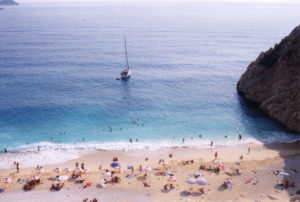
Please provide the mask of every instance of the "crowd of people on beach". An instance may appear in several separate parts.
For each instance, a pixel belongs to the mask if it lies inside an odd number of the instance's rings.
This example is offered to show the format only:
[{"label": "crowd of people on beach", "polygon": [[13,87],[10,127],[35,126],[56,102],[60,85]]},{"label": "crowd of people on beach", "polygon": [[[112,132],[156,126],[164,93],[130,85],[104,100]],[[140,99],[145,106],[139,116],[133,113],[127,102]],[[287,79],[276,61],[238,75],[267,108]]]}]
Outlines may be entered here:
[{"label": "crowd of people on beach", "polygon": [[[135,170],[133,165],[128,165],[127,168],[131,173],[127,173],[126,178],[130,179],[136,177],[142,182],[142,186],[146,188],[151,187],[151,183],[147,180],[149,175],[153,174],[156,176],[162,176],[167,177],[167,183],[163,185],[162,190],[163,193],[178,189],[178,185],[175,184],[176,180],[176,171],[172,170],[175,168],[169,167],[165,159],[161,158],[158,161],[158,166],[154,168],[148,167],[144,167],[143,165],[139,165],[137,174],[134,174]],[[203,186],[207,184],[207,180],[203,177],[202,173],[209,172],[210,173],[215,173],[218,177],[222,171],[229,176],[219,187],[221,189],[234,189],[235,183],[232,176],[239,176],[243,173],[240,168],[240,167],[231,168],[231,171],[228,171],[223,163],[219,161],[219,152],[215,150],[214,159],[210,162],[199,161],[199,169],[201,173],[194,173],[192,177],[190,175],[186,182],[190,184],[194,184],[197,183]],[[59,174],[53,179],[54,183],[51,184],[50,191],[60,191],[66,185],[61,181],[66,180],[82,185],[84,189],[92,185],[90,182],[85,182],[87,177],[84,177],[87,171],[85,163],[75,162],[75,169],[69,173],[71,173],[70,178],[66,176],[60,176]],[[99,170],[102,174],[102,178],[100,184],[103,188],[107,185],[120,184],[123,180],[121,173],[123,169],[120,164],[118,156],[112,157],[111,169],[102,169],[102,165],[99,166]],[[41,179],[34,175],[22,188],[26,191],[32,190],[41,183]],[[200,195],[207,193],[206,187],[201,187],[196,190],[186,190],[180,193],[186,196],[195,194]],[[292,181],[283,179],[277,181],[277,186],[286,189],[290,187],[295,187],[295,183]],[[184,166],[197,163],[192,159],[190,160],[184,160],[178,163],[179,165]],[[257,184],[260,181],[256,178],[250,178],[245,183]],[[236,162],[238,166],[240,166],[243,159],[243,155],[239,156],[240,162]],[[18,172],[19,172],[19,162],[13,162]],[[274,175],[285,174],[284,172],[277,171]],[[211,141],[210,146],[211,151],[213,151],[213,141]],[[173,154],[169,152],[168,157],[173,159]],[[35,170],[40,171],[42,166],[37,166]],[[248,154],[250,154],[250,147],[248,147]],[[297,170],[293,168],[293,172],[297,173]],[[145,161],[150,160],[146,156]],[[89,201],[86,197],[83,201]],[[98,200],[94,198],[92,201],[94,202]],[[20,178],[17,182],[21,182]]]}]

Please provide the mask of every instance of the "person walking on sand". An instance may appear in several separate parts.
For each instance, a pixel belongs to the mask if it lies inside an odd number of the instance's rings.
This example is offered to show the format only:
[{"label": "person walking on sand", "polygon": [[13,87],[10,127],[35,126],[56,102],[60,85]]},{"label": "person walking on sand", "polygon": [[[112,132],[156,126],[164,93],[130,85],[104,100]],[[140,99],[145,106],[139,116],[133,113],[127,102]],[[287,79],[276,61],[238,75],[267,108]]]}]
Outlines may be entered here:
[{"label": "person walking on sand", "polygon": [[84,163],[81,164],[81,169],[84,170]]},{"label": "person walking on sand", "polygon": [[19,162],[17,162],[16,165],[17,173],[19,173]]},{"label": "person walking on sand", "polygon": [[216,150],[215,154],[215,158],[219,157],[218,156],[218,152]]},{"label": "person walking on sand", "polygon": [[210,146],[211,146],[210,149],[211,147],[211,151],[212,153],[213,142],[212,140]]},{"label": "person walking on sand", "polygon": [[250,145],[248,148],[248,154],[250,154]]},{"label": "person walking on sand", "polygon": [[79,167],[79,163],[77,161],[75,164],[76,169],[77,168]]},{"label": "person walking on sand", "polygon": [[132,174],[134,173],[134,168],[133,164],[131,168]]}]

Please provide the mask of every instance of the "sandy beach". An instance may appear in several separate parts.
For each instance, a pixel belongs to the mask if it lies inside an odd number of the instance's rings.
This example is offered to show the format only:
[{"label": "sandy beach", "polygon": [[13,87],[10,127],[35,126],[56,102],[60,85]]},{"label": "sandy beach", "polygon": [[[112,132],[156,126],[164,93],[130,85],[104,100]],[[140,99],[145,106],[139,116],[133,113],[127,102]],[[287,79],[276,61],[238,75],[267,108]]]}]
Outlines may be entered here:
[{"label": "sandy beach", "polygon": [[[81,201],[87,198],[91,200],[95,198],[99,201],[220,201],[289,201],[300,188],[300,145],[296,143],[275,143],[268,145],[260,145],[256,144],[227,147],[214,147],[213,149],[183,148],[162,149],[154,151],[141,150],[133,151],[100,151],[57,165],[49,165],[43,166],[44,173],[36,174],[36,168],[23,168],[20,164],[20,172],[16,173],[15,169],[0,170],[1,181],[0,188],[4,188],[5,192],[0,194],[0,201]],[[120,177],[121,183],[110,183],[104,184],[101,179],[106,170],[115,171],[111,166],[112,160],[117,155],[122,172],[114,175]],[[71,173],[56,173],[52,170],[58,167],[62,170],[67,167],[71,171],[75,169],[75,162],[86,164],[84,168],[88,169],[87,173],[76,179],[71,179]],[[54,177],[67,175],[68,180],[64,181],[64,187],[59,191],[49,191],[51,184],[59,182]],[[23,191],[23,187],[27,180],[31,180],[33,176],[38,176],[41,181],[32,191]],[[200,178],[204,178],[209,182],[205,185],[189,184],[185,181],[189,178],[197,180],[194,174],[201,174]],[[283,188],[276,185],[278,180],[288,180],[295,183],[294,187]],[[209,166],[215,167],[219,162],[222,166],[219,174],[206,170]],[[221,186],[225,180],[232,182],[232,189]],[[168,183],[173,184],[174,190],[164,190],[163,186]],[[11,178],[11,182],[6,184],[2,181],[5,176]],[[289,176],[274,173],[274,171],[286,171]],[[166,165],[158,164],[159,159],[164,159]],[[80,179],[85,180],[81,185],[74,182]],[[127,166],[134,165],[134,174]],[[24,179],[25,183],[17,183],[18,179]],[[204,188],[205,193],[200,193],[199,188]],[[199,169],[200,165],[204,165],[206,169]],[[144,171],[138,171],[141,164]],[[151,187],[143,187],[145,182]],[[241,173],[237,175],[236,170],[237,168]],[[252,149],[248,155],[248,147]],[[92,186],[84,186],[89,182]],[[216,159],[215,151],[219,152]],[[244,159],[239,159],[242,154]],[[98,169],[101,164],[103,169]],[[147,171],[147,167],[153,171]],[[132,178],[126,176],[132,174]]]}]

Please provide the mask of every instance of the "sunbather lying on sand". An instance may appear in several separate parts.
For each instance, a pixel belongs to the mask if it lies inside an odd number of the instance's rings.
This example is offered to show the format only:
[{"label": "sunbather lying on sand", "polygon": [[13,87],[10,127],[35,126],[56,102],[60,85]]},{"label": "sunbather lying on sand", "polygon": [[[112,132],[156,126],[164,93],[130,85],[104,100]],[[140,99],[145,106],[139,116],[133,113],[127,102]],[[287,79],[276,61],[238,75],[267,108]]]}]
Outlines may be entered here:
[{"label": "sunbather lying on sand", "polygon": [[40,179],[34,180],[36,179],[29,181],[28,184],[24,185],[23,189],[27,191],[30,190],[31,190],[38,184],[40,184]]},{"label": "sunbather lying on sand", "polygon": [[225,180],[223,184],[220,186],[222,186],[228,189],[232,189],[233,182],[227,179],[228,180]]},{"label": "sunbather lying on sand", "polygon": [[59,184],[61,183],[57,183],[55,186],[53,183],[50,189],[50,190],[54,190],[59,191],[63,188],[64,184],[65,183]]},{"label": "sunbather lying on sand", "polygon": [[144,182],[143,183],[144,187],[150,187],[150,185],[148,183]]},{"label": "sunbather lying on sand", "polygon": [[279,180],[277,185],[283,187],[284,188],[288,188],[290,186],[291,187],[295,187],[295,183],[287,180],[282,179],[284,180]]},{"label": "sunbather lying on sand", "polygon": [[163,186],[163,190],[167,190],[166,191],[168,190],[172,190],[176,188],[172,185],[174,184],[168,183]]}]

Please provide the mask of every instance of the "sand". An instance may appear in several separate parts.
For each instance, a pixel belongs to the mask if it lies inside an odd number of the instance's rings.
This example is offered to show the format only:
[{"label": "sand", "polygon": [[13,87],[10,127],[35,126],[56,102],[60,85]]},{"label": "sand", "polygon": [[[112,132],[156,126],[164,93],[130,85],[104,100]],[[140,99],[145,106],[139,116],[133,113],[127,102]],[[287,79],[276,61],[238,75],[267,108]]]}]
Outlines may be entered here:
[{"label": "sand", "polygon": [[[43,166],[45,173],[38,175],[40,177],[42,184],[36,186],[34,190],[27,192],[22,191],[24,184],[17,183],[18,179],[28,180],[35,174],[35,168],[23,168],[20,165],[20,172],[17,174],[15,169],[10,169],[0,170],[0,175],[1,179],[0,188],[4,188],[5,192],[0,194],[0,201],[81,201],[85,198],[91,200],[95,197],[99,201],[215,201],[289,201],[292,194],[295,194],[300,188],[300,145],[296,143],[274,143],[276,144],[264,145],[255,144],[247,145],[241,145],[229,147],[214,147],[212,151],[206,148],[182,148],[163,149],[152,151],[148,150],[126,151],[100,151],[57,165],[49,165]],[[67,167],[72,171],[75,167],[75,162],[84,163],[86,168],[90,171],[81,178],[92,183],[91,187],[83,188],[84,184],[75,184],[73,180],[64,181],[65,185],[61,191],[57,192],[53,192],[49,190],[54,178],[58,175],[65,175],[53,173],[53,169],[57,167],[63,168]],[[102,174],[108,169],[113,170],[110,166],[113,156],[117,156],[124,172],[116,175],[121,178],[121,182],[117,184],[106,184],[106,187],[100,186]],[[146,167],[148,166],[172,173],[176,177],[176,181],[172,183],[176,189],[169,191],[164,191],[163,187],[168,181],[169,176],[162,176],[157,172],[147,173],[147,177],[144,177],[145,172],[139,172],[139,165]],[[284,170],[291,175],[283,177],[286,179],[295,182],[296,186],[285,189],[276,186],[277,180],[283,179],[282,175],[276,175],[272,173],[277,170]],[[189,174],[198,173],[199,171],[208,182],[207,185],[201,186],[197,184],[187,184],[186,180]],[[206,166],[213,165],[217,161],[221,161],[225,168],[218,175],[213,172],[198,169],[201,164]],[[221,187],[221,185],[228,177],[234,184],[231,190]],[[231,168],[237,168],[243,173],[240,175],[228,176],[224,171],[231,171]],[[132,180],[125,177],[132,172],[127,169],[127,165],[133,165],[135,169]],[[12,179],[11,183],[5,185],[2,181],[3,177],[9,177]],[[244,183],[250,178],[259,180],[256,184],[250,183]],[[157,163],[161,157],[167,162],[166,166]],[[206,193],[202,194],[197,193],[200,187],[205,188]],[[183,191],[190,191],[191,195],[185,196]],[[144,187],[143,182],[149,183],[150,187]],[[215,152],[218,151],[218,156],[215,160]],[[296,169],[297,173],[292,172],[290,169]],[[247,154],[249,146],[251,150],[250,154]],[[168,157],[170,153],[174,154],[172,158]],[[243,160],[239,160],[241,155],[243,155]],[[102,165],[102,170],[99,169],[99,165]],[[236,165],[238,161],[241,165]],[[188,165],[185,161],[189,161]],[[67,176],[71,176],[70,172]],[[144,159],[148,157],[147,161]]]}]

